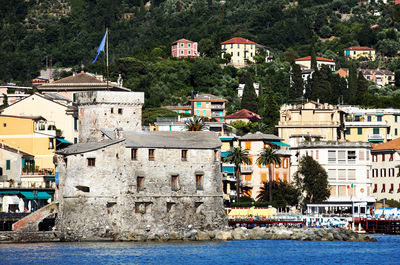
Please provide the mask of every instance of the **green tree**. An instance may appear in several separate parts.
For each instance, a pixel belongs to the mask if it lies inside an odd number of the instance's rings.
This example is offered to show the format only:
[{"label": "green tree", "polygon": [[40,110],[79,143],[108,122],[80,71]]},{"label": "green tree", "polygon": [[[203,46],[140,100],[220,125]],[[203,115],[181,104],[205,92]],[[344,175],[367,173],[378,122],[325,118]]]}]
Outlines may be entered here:
[{"label": "green tree", "polygon": [[396,70],[395,73],[395,86],[398,88],[400,88],[400,70]]},{"label": "green tree", "polygon": [[292,81],[290,93],[290,98],[294,99],[295,98],[300,98],[303,94],[304,85],[304,81],[302,75],[301,67],[297,64],[292,64]]},{"label": "green tree", "polygon": [[272,173],[273,175],[272,168],[276,165],[281,165],[281,161],[280,158],[275,149],[269,148],[264,148],[261,152],[257,160],[257,164],[259,165],[263,165],[264,166],[269,165],[268,170],[269,168],[269,181],[271,185],[269,185],[269,201],[272,202],[273,197],[272,190]]},{"label": "green tree", "polygon": [[8,102],[8,98],[7,94],[3,94],[3,104],[1,105],[1,109],[7,108],[9,106]]},{"label": "green tree", "polygon": [[261,187],[260,192],[257,197],[257,201],[269,201],[269,195],[268,191],[270,190],[270,186],[272,186],[273,201],[270,203],[278,207],[293,206],[297,205],[299,203],[300,191],[293,185],[289,183],[279,180],[279,182],[265,182],[263,187]]},{"label": "green tree", "polygon": [[304,156],[300,158],[298,170],[294,173],[294,179],[297,187],[305,194],[304,203],[321,202],[329,198],[330,194],[328,183],[328,176],[326,170],[316,161],[310,156]]},{"label": "green tree", "polygon": [[355,64],[352,64],[349,69],[348,85],[348,89],[347,96],[345,100],[347,102],[351,104],[353,104],[356,100],[358,88],[358,84],[357,71],[354,65]]},{"label": "green tree", "polygon": [[246,73],[245,78],[245,85],[243,91],[241,106],[243,109],[247,109],[253,112],[258,113],[257,104],[257,96],[253,85],[253,81],[251,78],[249,73]]},{"label": "green tree", "polygon": [[315,37],[313,37],[311,45],[311,69],[318,70],[317,63],[315,47]]},{"label": "green tree", "polygon": [[248,152],[240,147],[234,147],[232,148],[231,148],[229,153],[225,159],[224,158],[224,162],[230,163],[235,165],[236,186],[236,192],[237,202],[239,202],[241,189],[240,188],[240,181],[241,177],[240,170],[240,166],[244,163],[249,164],[250,160]]},{"label": "green tree", "polygon": [[203,118],[195,116],[191,119],[188,119],[185,123],[185,128],[189,131],[203,131],[206,127],[206,126],[204,122]]}]

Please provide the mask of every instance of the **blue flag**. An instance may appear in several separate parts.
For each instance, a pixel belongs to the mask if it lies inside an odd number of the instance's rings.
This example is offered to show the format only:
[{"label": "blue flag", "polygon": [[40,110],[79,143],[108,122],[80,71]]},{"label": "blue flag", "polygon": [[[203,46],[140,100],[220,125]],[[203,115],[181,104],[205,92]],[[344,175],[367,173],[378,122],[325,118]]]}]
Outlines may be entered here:
[{"label": "blue flag", "polygon": [[97,55],[93,62],[92,63],[92,64],[95,63],[100,53],[101,52],[103,51],[104,52],[105,43],[107,35],[107,30],[106,32],[100,44],[100,45],[97,50]]}]

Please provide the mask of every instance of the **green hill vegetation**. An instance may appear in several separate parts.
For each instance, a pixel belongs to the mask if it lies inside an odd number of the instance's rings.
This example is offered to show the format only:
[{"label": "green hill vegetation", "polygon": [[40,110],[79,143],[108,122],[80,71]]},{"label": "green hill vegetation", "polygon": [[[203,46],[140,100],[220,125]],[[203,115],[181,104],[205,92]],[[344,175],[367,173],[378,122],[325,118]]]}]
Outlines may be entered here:
[{"label": "green hill vegetation", "polygon": [[[281,104],[300,102],[303,93],[298,76],[298,70],[292,67],[295,58],[313,54],[337,60],[337,68],[379,68],[397,71],[397,86],[379,88],[353,74],[348,86],[346,81],[324,69],[315,73],[313,78],[306,87],[305,99],[315,99],[336,104],[340,101],[346,103],[377,107],[400,107],[399,77],[400,64],[399,55],[400,5],[382,4],[364,5],[355,0],[300,0],[296,1],[280,0],[259,1],[255,0],[226,0],[223,19],[221,2],[213,0],[155,0],[147,3],[142,0],[73,0],[69,1],[53,0],[34,1],[14,0],[2,0],[0,7],[0,77],[3,82],[12,82],[29,86],[31,78],[36,77],[51,56],[53,67],[74,67],[77,71],[83,66],[86,71],[105,74],[104,53],[94,65],[90,64],[107,27],[109,31],[109,49],[111,78],[116,80],[118,74],[122,74],[125,86],[135,91],[144,91],[146,95],[146,108],[185,103],[192,93],[210,93],[229,99],[228,113],[238,110],[242,104],[235,93],[239,83],[259,82],[263,88],[257,101],[257,110],[264,118],[263,122],[266,127],[272,126],[278,116],[277,110]],[[274,59],[270,64],[261,61],[240,70],[224,65],[226,61],[221,59],[219,43],[236,36],[244,37],[270,48]],[[199,51],[204,58],[182,60],[170,57],[171,42],[182,38],[199,42]],[[377,49],[377,61],[346,61],[343,55],[343,49],[350,46],[367,46]],[[290,73],[297,71],[297,77],[290,84]]]}]

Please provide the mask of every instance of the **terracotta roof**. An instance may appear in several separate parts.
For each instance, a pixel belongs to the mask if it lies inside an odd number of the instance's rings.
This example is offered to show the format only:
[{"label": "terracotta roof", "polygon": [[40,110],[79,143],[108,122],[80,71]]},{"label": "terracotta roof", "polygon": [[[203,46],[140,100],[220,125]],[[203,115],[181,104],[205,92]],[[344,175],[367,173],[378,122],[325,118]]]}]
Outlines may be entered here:
[{"label": "terracotta roof", "polygon": [[227,101],[226,99],[220,98],[214,95],[210,94],[201,94],[197,96],[193,99],[188,100],[190,101]]},{"label": "terracotta roof", "polygon": [[[319,61],[334,62],[336,61],[334,60],[321,57],[316,57],[316,60]],[[297,59],[295,60],[297,61],[311,61],[311,56],[306,56],[308,57],[304,57]]]},{"label": "terracotta roof", "polygon": [[400,138],[397,138],[395,139],[385,143],[373,145],[372,150],[372,151],[385,150],[393,150],[400,149]]},{"label": "terracotta roof", "polygon": [[360,47],[354,46],[353,47],[349,47],[344,50],[368,50],[373,51],[374,49],[368,47],[364,47],[358,46]]},{"label": "terracotta roof", "polygon": [[394,76],[395,74],[395,73],[388,70],[380,69],[356,69],[361,72],[362,72],[363,75],[389,75]]},{"label": "terracotta roof", "polygon": [[[40,91],[53,91],[64,90],[62,91],[69,90],[71,91],[76,90],[107,90],[107,83],[102,81],[98,79],[92,75],[82,72],[75,75],[70,76],[57,80],[53,82],[44,84],[37,89]],[[132,91],[126,88],[117,86],[109,81],[108,86],[109,90]]]},{"label": "terracotta roof", "polygon": [[221,43],[222,44],[256,44],[256,43],[246,39],[239,37],[235,37],[231,39]]},{"label": "terracotta roof", "polygon": [[173,44],[178,43],[192,43],[194,42],[183,38],[178,40],[174,42],[173,43]]},{"label": "terracotta roof", "polygon": [[257,114],[246,109],[243,109],[231,114],[230,114],[225,117],[225,119],[250,119],[255,118],[259,120],[262,118]]}]

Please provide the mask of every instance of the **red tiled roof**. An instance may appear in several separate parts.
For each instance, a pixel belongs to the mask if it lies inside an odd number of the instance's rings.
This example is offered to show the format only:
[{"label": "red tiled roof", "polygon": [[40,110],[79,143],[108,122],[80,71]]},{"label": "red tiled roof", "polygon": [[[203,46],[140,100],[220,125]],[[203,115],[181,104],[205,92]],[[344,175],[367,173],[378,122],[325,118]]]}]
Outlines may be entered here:
[{"label": "red tiled roof", "polygon": [[222,44],[256,44],[256,43],[246,39],[239,37],[235,37],[231,39],[221,43]]},{"label": "red tiled roof", "polygon": [[367,47],[349,47],[344,50],[368,50],[373,51],[374,49]]},{"label": "red tiled roof", "polygon": [[254,118],[261,119],[261,117],[257,114],[246,109],[243,109],[231,114],[230,114],[225,117],[227,119],[249,119]]},{"label": "red tiled roof", "polygon": [[391,150],[400,149],[400,138],[397,138],[395,139],[385,143],[373,145],[372,150],[372,151],[385,150]]},{"label": "red tiled roof", "polygon": [[173,44],[178,43],[194,43],[191,41],[183,38],[178,40],[174,42],[173,43]]},{"label": "red tiled roof", "polygon": [[[316,57],[316,60],[319,61],[334,62],[336,61],[334,60],[321,57]],[[311,56],[306,56],[308,57],[304,57],[297,59],[295,60],[297,61],[311,61]]]}]

